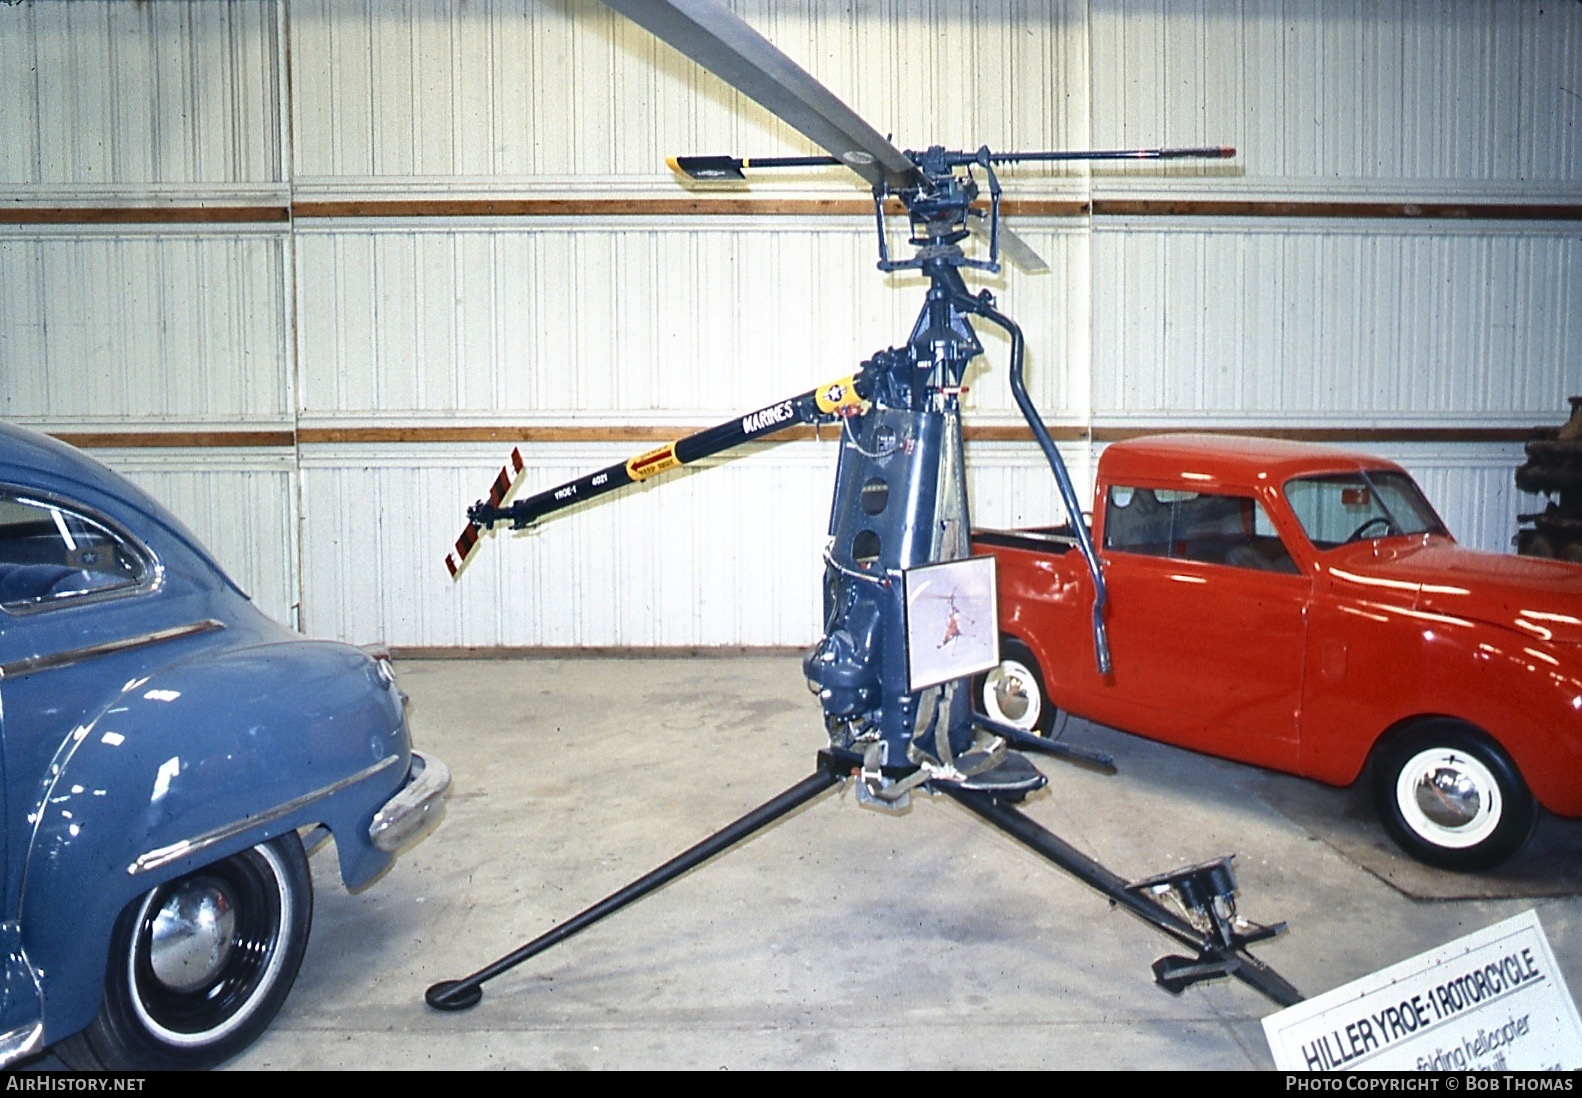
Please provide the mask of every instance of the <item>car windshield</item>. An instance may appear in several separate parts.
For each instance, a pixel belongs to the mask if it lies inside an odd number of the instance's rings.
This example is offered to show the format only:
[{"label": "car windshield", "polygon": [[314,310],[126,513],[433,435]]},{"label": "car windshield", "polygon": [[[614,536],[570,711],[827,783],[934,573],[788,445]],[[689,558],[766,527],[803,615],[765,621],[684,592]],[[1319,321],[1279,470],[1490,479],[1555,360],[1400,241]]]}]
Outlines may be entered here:
[{"label": "car windshield", "polygon": [[1315,548],[1326,550],[1349,542],[1404,535],[1447,534],[1447,530],[1414,481],[1403,473],[1384,470],[1294,478],[1286,483],[1284,490],[1288,503]]}]

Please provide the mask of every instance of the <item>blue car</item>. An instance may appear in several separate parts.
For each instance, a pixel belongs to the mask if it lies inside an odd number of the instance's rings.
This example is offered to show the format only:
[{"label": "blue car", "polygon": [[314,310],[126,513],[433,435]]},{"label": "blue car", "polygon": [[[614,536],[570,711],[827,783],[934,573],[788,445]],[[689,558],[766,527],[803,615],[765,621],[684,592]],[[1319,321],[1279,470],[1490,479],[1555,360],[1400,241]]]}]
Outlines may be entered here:
[{"label": "blue car", "polygon": [[91,1069],[156,1069],[209,1067],[241,1051],[269,1025],[290,990],[307,944],[313,898],[303,838],[333,834],[342,880],[352,889],[373,880],[439,807],[450,777],[442,764],[411,749],[404,705],[387,655],[337,643],[305,640],[262,615],[183,524],[139,488],[65,444],[0,423],[0,794],[3,810],[0,855],[0,1067],[50,1046],[68,1065]]}]

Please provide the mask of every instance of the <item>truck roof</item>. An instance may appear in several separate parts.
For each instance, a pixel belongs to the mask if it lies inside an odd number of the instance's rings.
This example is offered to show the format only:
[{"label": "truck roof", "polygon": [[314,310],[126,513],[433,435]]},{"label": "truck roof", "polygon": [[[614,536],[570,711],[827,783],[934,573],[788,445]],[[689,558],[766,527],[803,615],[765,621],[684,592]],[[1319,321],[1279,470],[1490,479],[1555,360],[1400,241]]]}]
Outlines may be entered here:
[{"label": "truck roof", "polygon": [[1175,433],[1135,438],[1112,443],[1103,452],[1100,459],[1103,478],[1113,482],[1169,482],[1201,488],[1214,486],[1250,488],[1272,480],[1279,484],[1292,476],[1372,469],[1400,469],[1394,462],[1358,452],[1316,444],[1277,439],[1193,433]]}]

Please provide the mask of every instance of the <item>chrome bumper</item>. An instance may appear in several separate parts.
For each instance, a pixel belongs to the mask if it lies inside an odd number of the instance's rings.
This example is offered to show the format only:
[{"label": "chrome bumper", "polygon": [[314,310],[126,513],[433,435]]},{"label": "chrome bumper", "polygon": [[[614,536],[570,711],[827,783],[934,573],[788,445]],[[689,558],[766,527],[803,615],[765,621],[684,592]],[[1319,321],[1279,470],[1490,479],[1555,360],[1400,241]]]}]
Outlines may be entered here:
[{"label": "chrome bumper", "polygon": [[426,826],[432,817],[437,816],[450,780],[450,772],[443,762],[414,750],[411,754],[411,766],[407,782],[374,816],[367,832],[372,843],[380,851],[394,852],[408,839]]},{"label": "chrome bumper", "polygon": [[24,1025],[0,1035],[0,1069],[8,1067],[14,1062],[40,1051],[43,1047],[43,1027],[41,1022],[32,1022]]}]

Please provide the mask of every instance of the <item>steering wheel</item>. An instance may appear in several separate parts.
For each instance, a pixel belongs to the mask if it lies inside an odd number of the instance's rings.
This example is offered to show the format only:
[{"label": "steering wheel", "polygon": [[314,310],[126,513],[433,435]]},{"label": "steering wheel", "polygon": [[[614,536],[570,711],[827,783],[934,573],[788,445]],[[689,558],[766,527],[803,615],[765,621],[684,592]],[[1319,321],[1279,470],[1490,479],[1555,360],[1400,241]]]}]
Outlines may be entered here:
[{"label": "steering wheel", "polygon": [[1385,534],[1393,529],[1393,522],[1388,516],[1379,515],[1365,521],[1355,530],[1349,536],[1346,540],[1347,544],[1364,538],[1372,527],[1383,524]]}]

